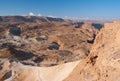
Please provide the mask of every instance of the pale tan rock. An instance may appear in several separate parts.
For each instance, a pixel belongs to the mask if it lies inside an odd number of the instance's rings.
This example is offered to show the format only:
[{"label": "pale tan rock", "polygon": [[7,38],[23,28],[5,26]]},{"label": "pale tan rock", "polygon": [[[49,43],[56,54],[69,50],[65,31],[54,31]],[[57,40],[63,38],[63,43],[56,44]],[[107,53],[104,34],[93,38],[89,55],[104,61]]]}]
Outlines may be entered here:
[{"label": "pale tan rock", "polygon": [[58,65],[59,66],[47,67],[37,67],[25,66],[21,64],[18,63],[16,64],[17,63],[13,64],[12,68],[11,66],[12,72],[12,76],[4,81],[61,81],[65,79],[72,71],[80,61],[75,61],[77,62],[72,62],[64,64]]},{"label": "pale tan rock", "polygon": [[97,37],[94,44],[93,44],[90,54],[87,58],[77,65],[77,66],[69,76],[70,77],[68,77],[63,81],[120,81],[120,40],[119,42],[120,38],[120,24],[119,22],[116,22],[112,23],[106,23],[105,26],[100,32],[97,36]]}]

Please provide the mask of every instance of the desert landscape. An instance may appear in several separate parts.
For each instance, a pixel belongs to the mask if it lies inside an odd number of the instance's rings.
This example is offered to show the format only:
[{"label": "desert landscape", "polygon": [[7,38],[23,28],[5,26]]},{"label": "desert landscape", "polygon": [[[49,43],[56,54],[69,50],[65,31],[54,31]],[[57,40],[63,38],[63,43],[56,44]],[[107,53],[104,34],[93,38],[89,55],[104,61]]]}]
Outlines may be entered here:
[{"label": "desert landscape", "polygon": [[0,36],[1,37],[0,41],[0,75],[1,81],[14,81],[12,80],[19,81],[61,81],[65,79],[73,70],[78,64],[80,62],[84,59],[89,56],[90,51],[91,47],[93,44],[97,34],[98,34],[100,30],[103,26],[103,23],[94,22],[80,21],[69,20],[58,18],[46,17],[26,16],[27,17],[19,16],[1,16],[0,19],[1,19],[0,24],[1,35]]},{"label": "desert landscape", "polygon": [[120,22],[120,10],[119,12],[120,5],[120,1],[118,0],[59,0],[9,0],[11,1],[5,0],[1,0],[0,3],[0,81],[120,81]]},{"label": "desert landscape", "polygon": [[0,48],[0,81],[117,81],[119,78],[119,73],[116,74],[118,75],[114,75],[114,73],[119,71],[119,53],[118,55],[119,49],[119,30],[120,22],[108,23],[100,23],[93,21],[89,22],[85,21],[81,21],[67,20],[59,18],[45,17],[25,16],[27,17],[19,16],[6,16],[2,17],[1,15],[0,27],[1,31]]}]

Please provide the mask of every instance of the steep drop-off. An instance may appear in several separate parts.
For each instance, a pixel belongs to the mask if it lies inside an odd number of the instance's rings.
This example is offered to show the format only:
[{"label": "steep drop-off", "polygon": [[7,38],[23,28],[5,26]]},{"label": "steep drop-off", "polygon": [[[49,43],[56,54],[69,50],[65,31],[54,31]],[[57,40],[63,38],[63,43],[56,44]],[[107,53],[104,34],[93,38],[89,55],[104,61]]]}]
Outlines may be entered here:
[{"label": "steep drop-off", "polygon": [[87,58],[77,65],[77,66],[69,76],[70,77],[68,77],[63,81],[120,81],[120,23],[118,20],[117,22],[111,23],[106,23],[105,26],[100,32],[97,36],[95,40],[95,42],[92,47],[90,54]]}]

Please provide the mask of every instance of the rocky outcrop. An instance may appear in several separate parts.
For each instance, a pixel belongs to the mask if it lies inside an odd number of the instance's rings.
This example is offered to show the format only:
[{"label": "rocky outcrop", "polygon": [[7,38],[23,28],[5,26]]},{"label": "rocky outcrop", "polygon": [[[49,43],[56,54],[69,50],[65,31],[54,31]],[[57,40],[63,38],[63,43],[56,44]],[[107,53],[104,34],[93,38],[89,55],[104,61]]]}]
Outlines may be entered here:
[{"label": "rocky outcrop", "polygon": [[118,20],[117,22],[111,23],[106,23],[104,26],[104,27],[97,36],[91,50],[90,54],[87,58],[77,65],[77,66],[69,76],[70,77],[68,77],[63,81],[119,81],[120,79],[120,23]]}]

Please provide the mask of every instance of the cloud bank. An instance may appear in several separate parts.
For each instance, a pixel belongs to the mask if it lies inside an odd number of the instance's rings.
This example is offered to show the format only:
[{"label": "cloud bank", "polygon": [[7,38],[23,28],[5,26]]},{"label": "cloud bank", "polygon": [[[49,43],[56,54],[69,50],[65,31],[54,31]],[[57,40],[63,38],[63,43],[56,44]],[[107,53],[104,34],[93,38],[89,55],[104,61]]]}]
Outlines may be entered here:
[{"label": "cloud bank", "polygon": [[35,15],[32,11],[31,13],[30,11],[29,16],[35,16]]}]

